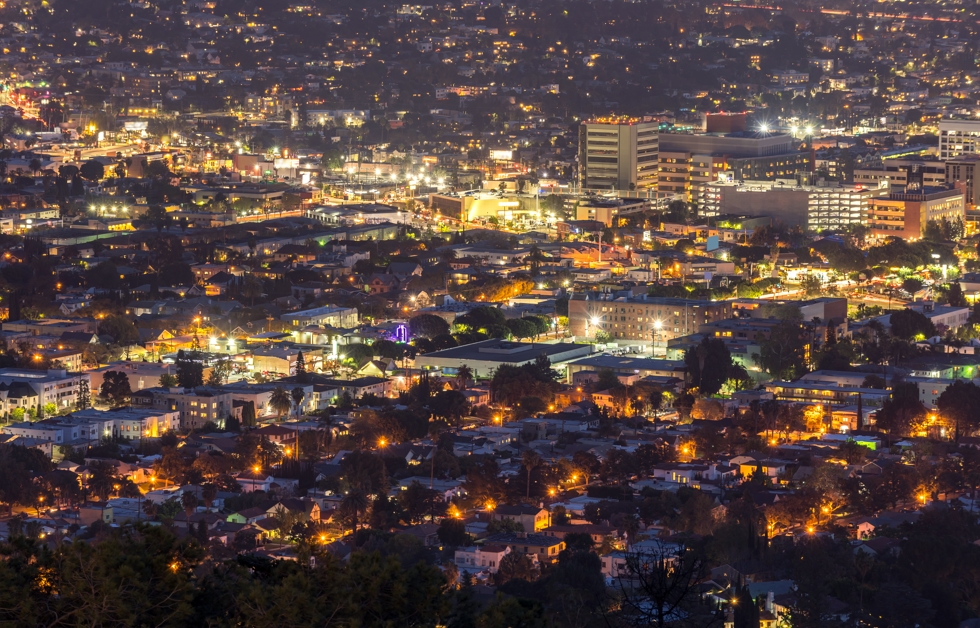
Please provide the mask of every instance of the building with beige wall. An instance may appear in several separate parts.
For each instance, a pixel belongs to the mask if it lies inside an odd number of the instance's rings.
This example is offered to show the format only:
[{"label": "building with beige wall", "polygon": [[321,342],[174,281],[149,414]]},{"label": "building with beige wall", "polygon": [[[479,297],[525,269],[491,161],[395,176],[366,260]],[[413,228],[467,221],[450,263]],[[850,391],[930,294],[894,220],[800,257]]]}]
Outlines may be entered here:
[{"label": "building with beige wall", "polygon": [[891,192],[887,197],[873,199],[869,210],[868,223],[873,237],[883,238],[892,236],[907,239],[920,239],[929,221],[951,220],[965,220],[965,196],[963,190],[934,187],[926,187],[918,189],[901,189]]},{"label": "building with beige wall", "polygon": [[579,178],[581,186],[588,189],[627,190],[657,188],[659,167],[659,123],[655,121],[646,122],[638,119],[613,117],[615,118],[599,118],[584,122],[580,125],[579,140]]}]

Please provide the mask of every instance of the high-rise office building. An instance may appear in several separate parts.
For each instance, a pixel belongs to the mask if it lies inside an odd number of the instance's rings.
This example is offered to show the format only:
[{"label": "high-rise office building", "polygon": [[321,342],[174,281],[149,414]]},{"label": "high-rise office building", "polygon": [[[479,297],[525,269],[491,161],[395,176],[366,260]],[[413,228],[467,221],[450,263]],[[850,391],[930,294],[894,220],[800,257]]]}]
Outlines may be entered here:
[{"label": "high-rise office building", "polygon": [[645,122],[631,118],[599,118],[583,122],[580,127],[579,146],[579,175],[581,186],[588,189],[642,190],[656,187],[659,167],[659,143],[658,136],[659,124],[655,122]]},{"label": "high-rise office building", "polygon": [[939,139],[940,159],[945,160],[952,159],[964,155],[975,155],[980,154],[980,120],[939,120]]},{"label": "high-rise office building", "polygon": [[731,133],[685,134],[680,133],[660,134],[660,169],[658,191],[683,195],[700,206],[704,204],[703,195],[707,184],[717,180],[720,173],[728,173],[733,180],[770,180],[791,178],[798,173],[809,171],[812,166],[810,153],[796,150],[798,143],[791,136],[782,134],[760,134],[748,132]]},{"label": "high-rise office building", "polygon": [[973,210],[980,199],[980,156],[966,156],[948,160],[945,164],[945,181],[951,186],[964,192],[966,209]]}]

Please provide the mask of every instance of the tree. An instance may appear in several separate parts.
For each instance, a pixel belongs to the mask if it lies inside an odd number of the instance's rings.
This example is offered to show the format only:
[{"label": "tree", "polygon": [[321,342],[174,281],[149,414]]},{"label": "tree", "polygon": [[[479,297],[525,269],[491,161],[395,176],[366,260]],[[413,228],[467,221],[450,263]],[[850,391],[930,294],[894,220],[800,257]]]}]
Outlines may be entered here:
[{"label": "tree", "polygon": [[95,160],[91,160],[82,164],[79,171],[82,177],[90,181],[99,181],[104,178],[105,172],[104,166],[99,162]]},{"label": "tree", "polygon": [[871,373],[870,375],[866,376],[861,385],[862,388],[867,388],[883,390],[887,388],[887,382],[882,378]]},{"label": "tree", "polygon": [[91,405],[89,383],[87,379],[82,379],[79,384],[79,387],[76,406],[79,409],[86,409]]},{"label": "tree", "polygon": [[88,488],[94,494],[104,503],[112,492],[118,479],[116,473],[117,469],[115,465],[109,462],[103,461],[96,461],[89,465],[89,471]]},{"label": "tree", "polygon": [[918,385],[911,382],[902,382],[893,385],[891,397],[882,404],[882,408],[878,411],[876,424],[879,429],[887,430],[889,434],[908,435],[913,424],[925,415],[925,407],[919,399]]},{"label": "tree", "polygon": [[409,328],[413,337],[419,337],[432,339],[438,336],[448,334],[450,330],[449,323],[444,319],[438,316],[430,314],[420,314],[409,319]]},{"label": "tree", "polygon": [[361,488],[351,488],[344,496],[339,505],[339,510],[344,519],[350,522],[352,533],[356,533],[360,514],[367,510],[369,503],[367,495]]},{"label": "tree", "polygon": [[232,366],[230,360],[222,359],[212,365],[212,369],[207,380],[207,385],[218,387],[222,386],[226,381],[231,371]]},{"label": "tree", "polygon": [[446,517],[441,522],[437,534],[442,544],[448,547],[463,547],[469,545],[471,541],[470,535],[466,532],[464,522],[458,518],[450,517]]},{"label": "tree", "polygon": [[256,423],[256,417],[254,401],[245,401],[242,407],[242,411],[241,424],[246,427],[254,427]]},{"label": "tree", "polygon": [[178,380],[176,376],[171,374],[162,374],[159,379],[158,386],[165,388],[173,388],[179,386]]},{"label": "tree", "polygon": [[980,387],[971,382],[963,380],[956,380],[946,388],[936,401],[936,405],[943,418],[955,424],[955,439],[957,443],[963,430],[974,431],[980,422]]},{"label": "tree", "polygon": [[196,509],[198,504],[198,497],[191,491],[185,491],[182,495],[180,501],[185,513],[186,521],[186,527],[190,533],[190,524],[189,519]]},{"label": "tree", "polygon": [[957,281],[949,285],[946,295],[947,302],[950,306],[959,307],[967,307],[968,305],[961,286]]},{"label": "tree", "polygon": [[495,581],[498,586],[506,583],[512,580],[522,580],[528,582],[536,580],[539,574],[530,558],[526,554],[516,551],[511,551],[500,560],[497,573],[495,575]]},{"label": "tree", "polygon": [[469,405],[464,395],[460,392],[456,390],[444,390],[433,396],[428,406],[436,416],[444,418],[450,423],[457,424],[467,412]]},{"label": "tree", "polygon": [[892,313],[890,317],[890,330],[892,335],[903,340],[911,340],[917,338],[928,338],[936,335],[936,329],[933,323],[923,314],[914,310],[906,309]]},{"label": "tree", "polygon": [[684,360],[693,384],[698,390],[700,394],[708,396],[716,394],[729,378],[734,366],[730,352],[724,342],[716,338],[706,337],[698,345],[686,351]]},{"label": "tree", "polygon": [[658,543],[638,551],[626,551],[623,572],[618,579],[622,618],[630,625],[640,625],[666,628],[675,624],[679,617],[694,625],[711,625],[710,619],[717,613],[703,603],[698,586],[707,571],[707,563],[692,552],[684,552],[667,543]]},{"label": "tree", "polygon": [[301,350],[297,355],[296,366],[296,381],[299,383],[307,383],[309,380],[309,374],[307,373],[305,359],[305,358]]},{"label": "tree", "polygon": [[200,387],[204,385],[203,368],[203,364],[195,360],[185,359],[178,358],[175,363],[176,377],[179,386],[188,389],[192,389]]},{"label": "tree", "polygon": [[129,379],[127,373],[116,371],[109,371],[104,374],[103,382],[100,388],[100,392],[101,396],[111,401],[112,405],[121,405],[132,396]]},{"label": "tree", "polygon": [[297,418],[299,418],[301,413],[303,399],[305,398],[305,390],[301,387],[296,387],[291,391],[290,395],[296,410]]},{"label": "tree", "polygon": [[763,369],[775,378],[792,380],[806,370],[805,351],[807,344],[806,333],[800,321],[796,319],[787,319],[773,327],[768,339],[760,339],[760,352],[757,361]]},{"label": "tree", "polygon": [[527,476],[526,487],[526,497],[530,499],[530,491],[531,473],[533,469],[540,465],[541,461],[540,455],[532,449],[527,449],[522,455],[522,465],[524,468]]},{"label": "tree", "polygon": [[290,411],[292,407],[292,398],[283,386],[277,386],[272,392],[268,403],[270,408],[276,412],[278,420],[281,421],[283,416],[287,415]]},{"label": "tree", "polygon": [[468,382],[473,380],[473,370],[465,364],[462,364],[457,370],[456,378],[457,384],[457,388],[461,391],[465,391]]}]

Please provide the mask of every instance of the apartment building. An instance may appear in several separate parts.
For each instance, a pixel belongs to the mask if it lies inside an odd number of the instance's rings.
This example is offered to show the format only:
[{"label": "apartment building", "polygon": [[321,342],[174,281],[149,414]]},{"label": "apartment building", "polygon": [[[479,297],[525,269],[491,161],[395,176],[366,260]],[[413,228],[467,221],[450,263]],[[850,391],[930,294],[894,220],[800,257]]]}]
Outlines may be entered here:
[{"label": "apartment building", "polygon": [[17,408],[32,409],[40,409],[49,404],[54,404],[61,410],[76,406],[78,401],[78,393],[83,381],[90,388],[90,376],[86,373],[73,373],[60,369],[37,370],[10,368],[0,369],[0,404],[3,412],[9,412]]},{"label": "apartment building", "polygon": [[142,390],[132,394],[132,405],[137,408],[151,408],[163,412],[179,412],[179,423],[182,428],[197,428],[212,420],[221,427],[225,418],[231,414],[240,413],[240,408],[233,408],[233,393],[216,388],[204,387],[192,389],[155,387]]},{"label": "apartment building", "polygon": [[604,331],[615,339],[664,346],[669,339],[694,333],[703,325],[732,317],[731,303],[726,301],[709,301],[672,298],[640,296],[611,298],[610,295],[601,294],[573,293],[569,302],[569,329],[574,336],[593,336],[599,330]]},{"label": "apartment building", "polygon": [[659,122],[643,122],[637,118],[595,118],[580,125],[579,148],[579,176],[581,187],[591,189],[629,190],[656,188],[659,168]]}]

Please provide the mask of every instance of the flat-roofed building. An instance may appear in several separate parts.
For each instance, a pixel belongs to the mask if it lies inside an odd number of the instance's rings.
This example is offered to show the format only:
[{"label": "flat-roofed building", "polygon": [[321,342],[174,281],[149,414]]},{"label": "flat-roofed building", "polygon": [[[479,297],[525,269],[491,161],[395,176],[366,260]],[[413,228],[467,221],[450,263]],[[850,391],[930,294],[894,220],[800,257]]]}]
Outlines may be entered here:
[{"label": "flat-roofed building", "polygon": [[980,120],[958,120],[948,119],[939,121],[939,157],[943,160],[952,159],[964,155],[975,155],[980,154]]},{"label": "flat-roofed building", "polygon": [[567,383],[573,383],[575,374],[581,372],[597,372],[601,370],[609,370],[620,376],[632,376],[638,378],[650,377],[673,378],[684,380],[687,370],[683,360],[673,360],[657,359],[633,355],[617,356],[602,354],[576,360],[567,364]]},{"label": "flat-roofed building", "polygon": [[49,369],[45,371],[26,369],[6,368],[0,370],[0,401],[4,412],[9,412],[17,408],[23,408],[26,412],[32,408],[38,410],[49,404],[55,404],[59,410],[75,407],[78,401],[78,392],[84,381],[91,392],[90,377],[87,373],[74,373],[59,369]]},{"label": "flat-roofed building", "polygon": [[924,187],[916,188],[912,186],[891,191],[886,197],[871,199],[867,223],[870,228],[872,236],[877,238],[896,237],[914,240],[921,238],[929,222],[945,219],[954,222],[958,220],[962,222],[965,218],[965,195],[963,190],[944,187]]},{"label": "flat-roofed building", "polygon": [[866,224],[872,201],[887,194],[887,188],[850,185],[829,182],[807,185],[797,180],[781,180],[771,181],[716,181],[706,185],[702,207],[705,214],[711,216],[730,214],[752,216],[766,216],[790,226],[798,226],[814,232],[830,229],[840,229],[852,224]]},{"label": "flat-roofed building", "polygon": [[332,306],[326,306],[307,310],[292,312],[281,315],[280,320],[295,327],[303,328],[312,325],[328,325],[333,327],[347,329],[356,327],[359,323],[357,309]]},{"label": "flat-roofed building", "polygon": [[495,339],[486,340],[417,356],[415,362],[416,367],[432,370],[439,370],[448,375],[455,374],[458,368],[464,364],[472,369],[475,377],[489,378],[497,368],[504,364],[518,366],[532,363],[540,356],[546,356],[551,362],[553,367],[558,367],[571,360],[589,355],[593,350],[593,345],[577,343],[526,343]]},{"label": "flat-roofed building", "polygon": [[233,393],[212,387],[201,387],[193,389],[154,387],[135,392],[132,397],[133,406],[137,408],[152,408],[160,412],[178,412],[180,428],[198,428],[211,420],[220,426],[226,417],[236,413],[240,417],[241,409],[233,406]]},{"label": "flat-roofed building", "polygon": [[789,135],[742,132],[705,134],[665,133],[660,135],[658,191],[684,195],[689,200],[701,205],[705,187],[708,183],[718,180],[719,174],[726,173],[735,180],[767,180],[792,177],[798,173],[810,170],[811,158],[809,152],[798,151],[798,142]]},{"label": "flat-roofed building", "polygon": [[665,348],[667,340],[697,332],[701,325],[732,318],[731,302],[640,296],[611,298],[607,295],[598,293],[574,293],[569,300],[569,329],[574,337],[590,337],[600,330],[609,334],[613,339],[634,342],[645,345],[652,343]]},{"label": "flat-roofed building", "polygon": [[610,118],[598,118],[584,122],[580,125],[579,146],[579,177],[582,188],[590,189],[630,190],[656,188],[659,168],[658,146],[659,123],[655,121],[646,122],[633,118],[614,117]]}]

